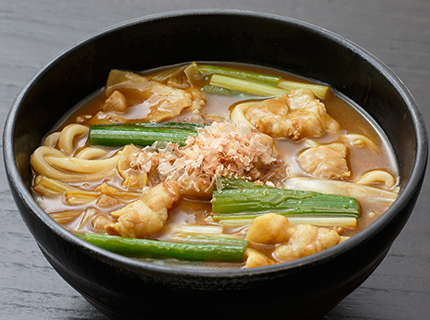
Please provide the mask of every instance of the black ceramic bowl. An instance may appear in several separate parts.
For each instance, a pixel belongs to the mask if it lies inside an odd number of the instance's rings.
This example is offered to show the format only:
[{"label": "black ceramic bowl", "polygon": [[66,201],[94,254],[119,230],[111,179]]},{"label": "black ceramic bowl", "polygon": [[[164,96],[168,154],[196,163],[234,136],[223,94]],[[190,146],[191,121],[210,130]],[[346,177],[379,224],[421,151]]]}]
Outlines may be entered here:
[{"label": "black ceramic bowl", "polygon": [[[4,131],[4,154],[9,183],[22,217],[47,259],[62,277],[98,309],[115,318],[165,319],[169,317],[185,317],[189,319],[280,319],[304,317],[314,318],[326,313],[367,278],[382,260],[409,217],[421,188],[427,160],[427,137],[424,123],[413,98],[400,80],[381,62],[364,50],[339,36],[317,27],[284,17],[239,11],[193,11],[155,15],[124,23],[98,33],[69,48],[51,61],[26,85],[13,104]],[[224,61],[256,64],[276,68],[318,80],[328,84],[363,107],[385,132],[391,143],[398,160],[401,190],[399,198],[387,212],[372,225],[346,242],[317,254],[288,263],[246,270],[190,270],[145,263],[120,256],[95,247],[74,236],[49,218],[30,195],[31,175],[28,159],[43,137],[66,112],[78,102],[103,86],[111,68],[141,70],[193,60],[200,61]]]}]

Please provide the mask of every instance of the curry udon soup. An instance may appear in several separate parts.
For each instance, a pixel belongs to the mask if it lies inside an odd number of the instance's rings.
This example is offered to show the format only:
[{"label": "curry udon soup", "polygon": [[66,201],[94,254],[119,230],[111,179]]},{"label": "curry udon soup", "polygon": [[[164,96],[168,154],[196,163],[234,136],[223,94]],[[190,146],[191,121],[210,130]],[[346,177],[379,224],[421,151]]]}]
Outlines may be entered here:
[{"label": "curry udon soup", "polygon": [[111,70],[105,88],[75,108],[44,141],[31,157],[34,178],[33,189],[34,197],[47,214],[64,227],[89,242],[116,253],[156,263],[178,264],[194,268],[249,268],[286,262],[316,253],[346,241],[381,216],[396,199],[398,191],[398,174],[392,151],[383,134],[362,110],[343,99],[329,88],[280,71],[247,65],[229,64],[198,64],[194,62],[138,73],[129,71]]}]

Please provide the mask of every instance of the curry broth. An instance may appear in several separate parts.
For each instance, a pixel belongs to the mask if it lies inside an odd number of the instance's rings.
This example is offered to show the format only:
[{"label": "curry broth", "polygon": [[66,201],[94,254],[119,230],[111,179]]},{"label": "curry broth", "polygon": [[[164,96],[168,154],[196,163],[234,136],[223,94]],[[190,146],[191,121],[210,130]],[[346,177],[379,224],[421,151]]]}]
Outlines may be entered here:
[{"label": "curry broth", "polygon": [[[349,145],[349,153],[347,159],[352,175],[344,181],[352,181],[371,169],[383,169],[397,177],[397,170],[392,151],[380,130],[366,117],[363,111],[349,103],[339,95],[332,92],[325,99],[321,99],[330,115],[339,122],[342,131],[336,134],[326,134],[313,140],[323,143],[336,142],[342,134],[364,134],[378,145],[379,152],[374,152],[366,148],[357,148]],[[150,238],[162,240],[170,240],[171,232],[170,224],[216,224],[210,219],[211,209],[210,201],[187,199],[182,199],[174,208],[169,211],[169,217],[163,230]],[[258,100],[263,98],[250,95],[242,94],[231,97],[212,94],[205,94],[206,104],[202,109],[200,117],[187,110],[171,121],[208,124],[215,121],[229,118],[229,108],[238,102]],[[105,91],[101,90],[79,105],[56,126],[55,130],[59,130],[71,123],[76,123],[88,125],[91,118],[102,109],[106,96]],[[308,147],[304,139],[296,142],[286,139],[275,139],[275,146],[282,158],[289,166],[290,174],[294,176],[309,176],[296,163],[295,158],[300,151]],[[351,236],[357,233],[377,219],[387,208],[379,206],[364,204],[361,208],[361,215],[357,228],[344,228],[344,236]],[[73,210],[63,199],[43,197],[35,193],[36,198],[46,213]],[[266,68],[234,64],[235,68],[276,75],[288,80],[308,83],[312,83],[300,77]],[[132,107],[126,116],[129,122],[138,122],[144,115],[145,111],[136,112],[137,109]],[[128,100],[137,105],[144,103],[136,94],[135,90],[126,90],[124,94]],[[114,178],[104,181],[113,186],[122,190],[122,177],[117,173]],[[91,182],[84,182],[72,184],[85,190],[91,190],[101,181]],[[117,208],[98,208],[98,214],[108,216],[111,209],[118,209],[124,205],[118,205]],[[73,231],[76,227],[77,220],[62,224],[66,228]],[[194,85],[201,87],[207,84],[207,79],[204,78]],[[83,210],[88,205],[72,206],[75,211]],[[83,231],[93,232],[90,222],[85,227]],[[119,148],[110,148],[112,154],[119,150]],[[145,76],[153,72],[145,72]],[[234,232],[239,230],[229,230]]]}]

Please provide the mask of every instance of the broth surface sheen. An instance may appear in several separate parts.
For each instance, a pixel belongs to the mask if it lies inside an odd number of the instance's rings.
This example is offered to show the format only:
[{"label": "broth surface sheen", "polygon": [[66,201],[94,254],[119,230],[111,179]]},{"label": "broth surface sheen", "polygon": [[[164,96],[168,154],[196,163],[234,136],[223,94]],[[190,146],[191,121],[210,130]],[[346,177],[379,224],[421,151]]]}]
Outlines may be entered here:
[{"label": "broth surface sheen", "polygon": [[[153,114],[160,116],[160,123],[173,122],[198,124],[207,128],[226,122],[230,123],[233,110],[248,102],[260,114],[267,115],[266,101],[276,98],[236,92],[230,96],[205,92],[203,88],[211,83],[211,73],[190,79],[183,69],[184,64],[129,74],[117,73],[122,80],[109,87],[109,79],[107,86],[75,107],[71,113],[65,116],[45,139],[44,146],[63,153],[59,156],[51,150],[43,155],[43,163],[76,178],[58,179],[46,175],[37,166],[37,161],[32,158],[34,173],[33,194],[40,206],[54,219],[67,229],[78,234],[92,233],[122,235],[118,226],[119,216],[111,215],[141,199],[159,184],[169,182],[149,169],[142,169],[148,162],[141,162],[122,172],[115,166],[105,176],[103,169],[80,171],[81,167],[68,171],[60,166],[67,161],[68,165],[75,161],[79,164],[99,160],[102,166],[111,159],[122,157],[125,152],[124,146],[90,146],[87,132],[83,129],[105,124],[120,123],[130,124],[144,122]],[[370,117],[357,105],[330,89],[325,97],[315,96],[311,103],[322,103],[327,113],[339,126],[340,130],[326,130],[323,134],[294,139],[287,137],[271,137],[272,149],[277,161],[261,165],[260,160],[256,161],[256,169],[248,172],[245,179],[272,187],[290,188],[288,182],[298,178],[312,185],[322,180],[346,182],[352,185],[381,191],[383,195],[367,196],[358,199],[360,215],[355,226],[333,224],[329,226],[312,223],[306,223],[314,226],[317,234],[303,247],[319,251],[325,248],[319,234],[335,230],[340,238],[336,243],[345,241],[371,224],[386,211],[398,191],[398,174],[396,162],[389,144],[384,134]],[[239,268],[250,267],[245,260],[254,254],[262,256],[266,263],[281,263],[294,259],[287,255],[283,259],[279,247],[290,250],[297,244],[292,242],[299,224],[293,226],[287,240],[276,243],[267,243],[250,240],[247,234],[252,226],[248,223],[242,225],[220,222],[212,217],[213,198],[202,196],[202,188],[197,191],[197,197],[181,190],[179,199],[174,198],[163,214],[148,205],[152,211],[166,218],[161,229],[143,238],[167,242],[183,242],[177,235],[187,233],[177,226],[199,226],[210,227],[222,229],[222,233],[214,235],[248,240],[247,250],[243,262],[190,262],[174,259],[142,258],[159,264],[174,264],[186,268]],[[316,156],[301,157],[306,150],[341,144],[347,150],[342,162],[347,164],[349,172],[340,178],[323,178],[306,169],[303,161],[312,162]],[[162,112],[171,112],[166,105],[174,98],[165,99],[164,93],[167,87],[185,91],[187,99],[192,96],[192,106],[185,108],[173,117],[161,118]],[[315,83],[302,78],[276,70],[250,65],[209,63],[214,66],[276,76],[285,80],[310,84]],[[159,159],[167,153],[137,146],[143,152],[138,157],[152,157],[149,162],[163,161],[172,165],[177,159]],[[79,125],[81,129],[70,133],[69,143],[61,144],[60,132],[65,132],[70,125]],[[157,85],[144,90],[135,86],[137,82],[151,83],[170,72],[171,76],[157,81]],[[321,161],[316,170],[322,166],[335,167],[341,162],[338,158]],[[121,108],[120,104],[126,102],[124,109],[109,109],[107,101],[120,91],[119,99],[114,101],[114,108]],[[83,153],[93,147],[102,150],[99,156],[95,155],[88,156]],[[243,113],[245,118],[251,121],[250,107],[245,107]],[[386,192],[393,197],[386,201],[378,201]],[[172,154],[179,154],[182,148],[170,146]],[[303,89],[290,91],[287,101],[292,103],[291,95]],[[167,186],[164,190],[167,198],[172,190]],[[259,133],[258,139],[271,136]],[[258,175],[256,179],[250,178],[256,170]],[[101,176],[85,180],[91,174]],[[164,86],[157,93],[158,83]],[[286,123],[295,123],[289,120],[282,119]],[[308,255],[302,252],[297,258]],[[210,64],[198,62],[198,66]],[[118,228],[109,233],[116,224]],[[126,179],[132,180],[125,186]],[[276,128],[277,123],[268,129]],[[112,223],[111,229],[105,227]],[[290,105],[289,113],[294,108]],[[137,181],[132,179],[146,179]],[[140,79],[141,74],[145,80]]]}]

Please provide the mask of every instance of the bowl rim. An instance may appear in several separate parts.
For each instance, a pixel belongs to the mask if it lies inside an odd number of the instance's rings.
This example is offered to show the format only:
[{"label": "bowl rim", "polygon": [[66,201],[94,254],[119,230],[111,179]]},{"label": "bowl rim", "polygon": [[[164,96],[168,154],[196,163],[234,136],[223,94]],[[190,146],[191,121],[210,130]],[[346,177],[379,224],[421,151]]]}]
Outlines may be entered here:
[{"label": "bowl rim", "polygon": [[[330,260],[348,251],[361,243],[368,241],[401,212],[403,201],[413,196],[416,186],[420,185],[426,170],[428,151],[428,140],[425,122],[410,91],[394,72],[386,65],[372,54],[358,45],[338,34],[307,22],[301,21],[294,18],[259,12],[233,9],[196,9],[165,12],[140,17],[129,20],[104,28],[99,31],[89,35],[67,47],[47,62],[24,86],[14,100],[5,122],[3,137],[3,155],[10,188],[14,190],[27,207],[43,221],[50,230],[67,242],[82,249],[89,251],[91,255],[108,264],[132,271],[200,277],[234,278],[273,273],[283,272],[299,268],[305,268],[316,263]],[[22,102],[35,84],[52,67],[61,61],[62,57],[86,45],[95,39],[128,27],[137,24],[147,23],[156,20],[162,20],[185,16],[197,16],[200,15],[236,15],[252,17],[263,19],[273,19],[305,29],[309,32],[321,35],[333,42],[342,44],[347,49],[352,51],[368,62],[389,80],[390,84],[394,87],[405,102],[411,115],[415,131],[417,132],[416,160],[414,164],[411,176],[398,198],[384,214],[368,227],[352,237],[347,241],[318,253],[292,261],[276,265],[247,269],[232,269],[222,270],[200,269],[192,269],[160,265],[128,258],[105,250],[88,243],[74,235],[59,225],[44,212],[37,204],[21,179],[14,156],[13,143],[13,136],[16,118]]]}]

